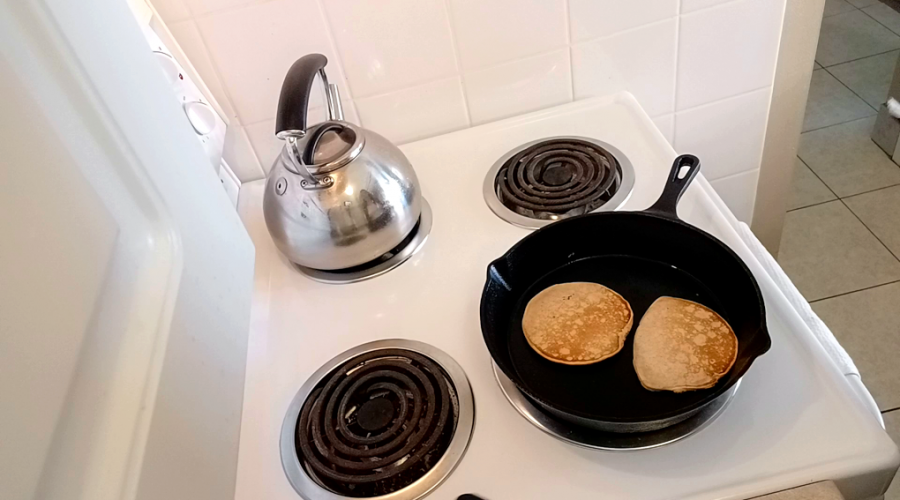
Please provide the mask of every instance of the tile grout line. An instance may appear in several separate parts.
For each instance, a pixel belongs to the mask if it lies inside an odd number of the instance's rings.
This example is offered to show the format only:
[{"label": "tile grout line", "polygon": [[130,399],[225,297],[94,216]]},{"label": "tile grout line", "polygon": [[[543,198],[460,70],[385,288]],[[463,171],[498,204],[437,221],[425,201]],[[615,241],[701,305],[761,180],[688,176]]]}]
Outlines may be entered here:
[{"label": "tile grout line", "polygon": [[838,198],[834,198],[836,199],[825,200],[827,201],[818,202],[808,205],[787,210],[786,213],[790,213],[796,211],[814,207],[839,200]]},{"label": "tile grout line", "polygon": [[854,197],[900,186],[900,183],[891,184],[889,185],[860,192],[845,196],[839,196],[809,165],[798,153],[796,156],[810,171],[835,197],[834,199],[816,203],[802,207],[786,210],[786,212],[790,212],[823,204],[833,201],[843,200]]},{"label": "tile grout line", "polygon": [[[771,85],[764,86],[755,88],[732,95],[716,99],[716,100],[694,105],[690,107],[679,109],[676,107],[675,111],[663,113],[656,116],[661,116],[667,114],[676,114],[684,112],[697,110],[709,107],[722,102],[751,94],[763,90],[770,90],[774,87]],[[870,118],[870,116],[864,118]]]},{"label": "tile grout line", "polygon": [[[801,207],[795,210],[821,205],[833,201],[840,201],[843,206],[851,213],[888,252],[892,256],[900,263],[900,258],[885,244],[845,202],[843,198],[838,195],[798,154],[797,157],[812,173],[836,198],[836,200],[830,200],[825,202],[819,203],[805,207]],[[895,184],[891,186],[886,186],[861,193],[857,193],[853,195],[847,196],[847,198],[868,193],[871,192],[896,186],[900,184]],[[785,212],[787,213],[793,211],[793,209]]]},{"label": "tile grout line", "polygon": [[[691,15],[695,13],[707,11],[719,8],[725,5],[736,2],[738,0],[727,0],[722,2],[697,8],[687,13],[687,14]],[[679,3],[679,11],[680,9],[680,2]]]},{"label": "tile grout line", "polygon": [[893,407],[895,408],[891,408],[881,411],[882,415],[895,411],[900,410],[900,407]]},{"label": "tile grout line", "polygon": [[835,198],[830,200],[825,201],[789,210],[786,210],[786,213],[807,208],[824,204],[832,201],[836,201],[840,199],[837,195],[821,178],[798,153],[796,157],[831,193]]},{"label": "tile grout line", "polygon": [[863,291],[865,291],[884,286],[900,283],[900,279],[874,285],[869,286],[855,290],[841,293],[817,299],[808,301],[811,304],[835,298],[844,296]]},{"label": "tile grout line", "polygon": [[871,19],[892,33],[896,35],[900,36],[900,33],[896,32],[888,26],[883,23],[876,18],[864,10],[877,4],[873,4],[864,8],[858,8],[858,10]]},{"label": "tile grout line", "polygon": [[343,54],[337,42],[334,29],[333,24],[322,0],[315,0],[315,4],[318,10],[326,31],[328,44],[333,52],[337,65],[340,69],[341,75],[344,81],[338,82],[342,84],[346,83],[346,97],[349,102],[353,103],[360,126],[363,127],[363,121],[357,108],[353,96],[353,90],[351,87],[350,79],[347,75],[343,59]]},{"label": "tile grout line", "polygon": [[850,13],[853,10],[862,10],[853,4],[848,1],[844,0],[844,4],[845,3],[852,8],[852,10],[835,14],[828,16],[823,15],[823,19],[824,19]]},{"label": "tile grout line", "polygon": [[[856,193],[842,197],[837,198],[842,200],[847,199],[866,194],[872,193],[878,191],[892,188],[900,186],[900,182],[895,184],[893,184],[873,189]],[[900,168],[900,166],[897,167]]]},{"label": "tile grout line", "polygon": [[859,99],[867,106],[877,113],[878,113],[878,109],[874,107],[870,104],[863,98],[846,84],[837,77],[826,68],[823,67],[824,72],[825,71],[837,81]]},{"label": "tile grout line", "polygon": [[[468,128],[473,125],[471,117],[470,104],[466,88],[460,52],[456,34],[450,0],[444,0],[443,4],[446,11],[447,22],[450,34],[451,45],[453,49],[455,63],[457,68],[460,88],[463,97],[465,116]],[[571,75],[571,66],[570,73]]]},{"label": "tile grout line", "polygon": [[[841,199],[837,194],[815,171],[810,165],[797,154],[797,157],[813,174],[836,198],[828,201],[837,201]],[[826,201],[822,203],[827,203]]]},{"label": "tile grout line", "polygon": [[801,132],[801,135],[829,128],[847,124],[853,122],[860,121],[877,117],[877,113],[859,118],[852,119],[833,124],[806,130]]},{"label": "tile grout line", "polygon": [[[850,11],[841,12],[837,14],[826,15],[828,16],[823,15],[822,20],[850,13],[852,12],[852,10],[848,10]],[[846,3],[851,6],[854,10],[861,10],[859,9],[848,2]]]},{"label": "tile grout line", "polygon": [[[863,226],[888,252],[892,256],[900,263],[900,258],[879,238],[851,208],[845,203],[844,199],[837,195],[837,193],[798,155],[797,157],[806,165],[813,174],[815,176],[828,188],[837,199],[832,201],[839,201]],[[821,205],[829,202],[824,202],[813,206]],[[884,189],[890,186],[878,189]],[[857,193],[861,195],[865,193]]]},{"label": "tile grout line", "polygon": [[[617,31],[611,34],[605,34],[581,40],[575,40],[570,38],[570,46],[581,45],[587,44],[608,39],[625,34],[629,34],[642,29],[662,24],[675,19],[678,24],[680,21],[680,6],[677,13],[673,16],[628,28]],[[729,0],[733,2],[738,0]],[[688,14],[694,14],[692,12]]]},{"label": "tile grout line", "polygon": [[819,64],[823,67],[819,69],[824,69],[857,61],[871,57],[882,55],[899,50],[900,50],[900,47],[895,48],[881,52],[876,53],[836,63],[827,66],[820,63]]},{"label": "tile grout line", "polygon": [[673,79],[674,79],[672,93],[672,114],[671,141],[674,148],[676,140],[678,127],[677,111],[678,113],[678,98],[679,80],[678,76],[680,59],[680,49],[683,0],[679,0],[676,5],[675,32],[675,51]]},{"label": "tile grout line", "polygon": [[875,238],[898,262],[900,262],[900,258],[879,238],[877,234],[869,228],[866,224],[846,203],[843,199],[838,199],[850,212]]},{"label": "tile grout line", "polygon": [[457,78],[462,82],[465,73],[471,74],[497,68],[502,66],[548,55],[567,48],[563,46],[558,46],[553,48],[536,53],[507,60],[469,71],[463,71],[461,67],[461,61],[459,61],[460,68],[458,72],[450,75],[445,75],[431,78],[427,80],[375,93],[362,96],[355,96],[354,101],[365,100],[375,98],[379,98],[396,93],[421,87],[445,80]]}]

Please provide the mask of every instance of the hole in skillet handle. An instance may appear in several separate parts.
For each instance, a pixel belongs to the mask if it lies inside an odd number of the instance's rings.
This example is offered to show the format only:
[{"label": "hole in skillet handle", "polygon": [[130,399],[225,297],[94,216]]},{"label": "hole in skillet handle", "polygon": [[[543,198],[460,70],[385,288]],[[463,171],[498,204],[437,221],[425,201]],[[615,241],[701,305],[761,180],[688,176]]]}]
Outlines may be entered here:
[{"label": "hole in skillet handle", "polygon": [[649,208],[646,211],[666,216],[671,218],[678,219],[676,207],[680,199],[699,171],[700,167],[700,161],[695,155],[685,154],[676,158],[670,171],[662,193],[658,200]]}]

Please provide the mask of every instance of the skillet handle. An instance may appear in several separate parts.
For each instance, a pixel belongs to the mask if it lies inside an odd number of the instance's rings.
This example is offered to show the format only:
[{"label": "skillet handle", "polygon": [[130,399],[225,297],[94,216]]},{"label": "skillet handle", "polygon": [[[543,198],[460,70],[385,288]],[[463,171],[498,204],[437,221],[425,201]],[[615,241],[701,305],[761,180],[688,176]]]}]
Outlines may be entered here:
[{"label": "skillet handle", "polygon": [[662,193],[658,200],[649,208],[645,211],[655,213],[673,218],[678,219],[676,208],[679,200],[698,172],[700,168],[700,160],[695,156],[688,154],[677,157],[673,164]]}]

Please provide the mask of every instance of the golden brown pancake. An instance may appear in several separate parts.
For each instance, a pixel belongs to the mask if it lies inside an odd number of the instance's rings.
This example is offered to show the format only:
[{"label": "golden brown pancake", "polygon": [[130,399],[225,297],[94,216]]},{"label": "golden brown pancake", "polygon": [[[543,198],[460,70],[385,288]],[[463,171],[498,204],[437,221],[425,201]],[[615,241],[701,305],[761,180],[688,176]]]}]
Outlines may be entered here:
[{"label": "golden brown pancake", "polygon": [[602,285],[585,282],[574,282],[554,285],[543,290],[531,299],[527,305],[522,320],[523,331],[528,342],[535,351],[550,361],[571,365],[583,365],[595,363],[611,357],[621,350],[633,323],[633,313],[628,302],[619,294]]},{"label": "golden brown pancake", "polygon": [[650,307],[641,320],[635,334],[633,363],[640,382],[646,389],[682,392],[713,387],[732,367],[737,357],[738,340],[728,323],[714,311],[700,304],[687,300],[669,297],[660,297]]}]

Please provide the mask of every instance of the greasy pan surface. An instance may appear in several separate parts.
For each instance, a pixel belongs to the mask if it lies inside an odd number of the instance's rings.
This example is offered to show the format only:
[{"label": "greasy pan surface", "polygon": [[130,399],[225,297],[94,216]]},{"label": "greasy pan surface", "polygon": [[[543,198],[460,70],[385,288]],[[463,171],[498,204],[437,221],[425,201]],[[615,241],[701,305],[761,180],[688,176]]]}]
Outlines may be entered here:
[{"label": "greasy pan surface", "polygon": [[[481,324],[486,345],[498,366],[527,396],[554,414],[583,424],[611,424],[607,428],[652,422],[678,421],[678,416],[692,414],[732,387],[748,369],[752,361],[768,349],[770,342],[765,325],[764,305],[756,282],[740,258],[714,237],[667,214],[699,168],[698,161],[695,170],[683,179],[671,182],[653,211],[592,213],[555,223],[528,236],[490,265],[481,303]],[[678,394],[666,391],[654,392],[642,387],[633,368],[633,336],[646,309],[659,296],[672,296],[699,302],[716,311],[730,324],[740,341],[737,359],[731,371],[712,388]],[[527,343],[520,326],[525,306],[534,295],[551,285],[574,281],[598,282],[614,290],[628,300],[635,314],[633,327],[622,351],[611,358],[592,365],[571,366],[554,363],[541,357]]]}]

